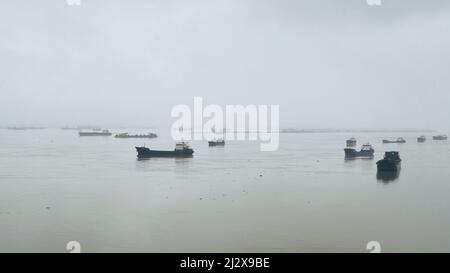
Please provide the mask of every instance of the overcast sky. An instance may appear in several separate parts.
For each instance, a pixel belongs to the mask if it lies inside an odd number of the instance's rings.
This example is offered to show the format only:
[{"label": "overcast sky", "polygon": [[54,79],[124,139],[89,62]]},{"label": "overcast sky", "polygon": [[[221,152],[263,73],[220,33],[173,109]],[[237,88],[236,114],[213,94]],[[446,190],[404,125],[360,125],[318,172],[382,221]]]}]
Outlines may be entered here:
[{"label": "overcast sky", "polygon": [[174,120],[169,115],[175,104],[193,104],[193,96],[202,96],[207,104],[279,104],[281,127],[326,128],[423,128],[450,129],[450,0],[382,0],[383,6],[369,7],[364,0],[178,0],[81,0],[81,6],[68,6],[65,0],[0,0],[0,126],[25,125],[62,126],[66,125],[95,124],[106,126],[170,126]]}]

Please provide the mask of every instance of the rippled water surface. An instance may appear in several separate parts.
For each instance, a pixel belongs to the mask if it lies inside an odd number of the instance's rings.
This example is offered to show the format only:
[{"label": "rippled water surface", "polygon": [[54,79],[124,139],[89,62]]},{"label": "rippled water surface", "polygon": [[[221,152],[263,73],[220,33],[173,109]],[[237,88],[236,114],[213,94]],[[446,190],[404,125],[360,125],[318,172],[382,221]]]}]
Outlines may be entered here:
[{"label": "rippled water surface", "polygon": [[[351,251],[364,252],[368,241],[380,241],[383,251],[450,251],[450,142],[429,140],[422,144],[416,142],[417,134],[367,133],[350,134],[327,133],[301,134],[281,134],[279,151],[274,152],[260,152],[258,142],[227,142],[225,147],[208,147],[206,140],[190,143],[195,151],[194,157],[186,159],[157,158],[138,161],[133,146],[145,144],[155,149],[173,149],[174,144],[169,135],[157,130],[159,139],[116,139],[112,137],[78,137],[77,132],[54,129],[19,131],[0,129],[0,251],[41,251],[66,252],[66,242],[74,240],[81,242],[83,252],[247,252],[294,252]],[[388,150],[398,150],[403,160],[400,177],[393,181],[377,180],[375,162]],[[359,146],[365,142],[374,144],[376,152],[375,160],[343,160],[344,141],[350,137],[357,137]],[[407,144],[381,144],[382,138],[395,138],[401,135],[407,140]],[[116,134],[125,130],[111,130]]]}]

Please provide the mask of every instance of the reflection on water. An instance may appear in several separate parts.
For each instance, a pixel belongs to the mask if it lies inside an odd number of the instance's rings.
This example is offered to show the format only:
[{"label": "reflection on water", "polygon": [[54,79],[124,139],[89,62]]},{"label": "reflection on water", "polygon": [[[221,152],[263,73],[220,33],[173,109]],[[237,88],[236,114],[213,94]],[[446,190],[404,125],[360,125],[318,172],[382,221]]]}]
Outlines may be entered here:
[{"label": "reflection on water", "polygon": [[142,171],[146,172],[150,171],[159,172],[176,172],[188,170],[189,166],[192,161],[194,157],[192,156],[186,157],[163,157],[141,158],[136,158],[136,171]]},{"label": "reflection on water", "polygon": [[192,162],[192,160],[193,156],[187,156],[185,157],[179,157],[175,158],[175,162],[178,164],[186,164]]},{"label": "reflection on water", "polygon": [[400,173],[400,171],[396,171],[398,172],[377,172],[377,180],[386,184],[396,181],[399,177]]}]

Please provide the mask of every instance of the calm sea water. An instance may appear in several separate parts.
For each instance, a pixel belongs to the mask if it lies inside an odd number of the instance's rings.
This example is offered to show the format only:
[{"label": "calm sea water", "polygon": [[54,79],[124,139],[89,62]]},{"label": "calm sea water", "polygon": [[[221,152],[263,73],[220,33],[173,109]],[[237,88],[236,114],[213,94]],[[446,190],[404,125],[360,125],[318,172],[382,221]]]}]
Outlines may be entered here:
[{"label": "calm sea water", "polygon": [[[23,131],[0,130],[0,251],[67,252],[65,248],[68,241],[80,241],[83,252],[309,252],[366,252],[367,241],[379,241],[384,252],[450,251],[450,142],[429,140],[422,144],[416,142],[417,134],[367,133],[351,134],[325,133],[303,134],[281,134],[280,149],[275,152],[260,152],[258,142],[227,142],[225,147],[208,148],[207,142],[192,142],[196,156],[186,159],[159,158],[137,161],[134,146],[145,144],[149,147],[160,149],[173,149],[173,142],[167,132],[155,130],[161,136],[157,139],[116,139],[112,137],[78,137],[77,132],[54,129]],[[403,159],[402,170],[398,179],[391,182],[376,180],[376,163],[386,150],[399,150]],[[374,144],[376,152],[375,159],[345,161],[343,155],[345,140],[350,137],[357,137],[359,146],[365,142]],[[401,135],[407,140],[407,144],[381,144],[382,138],[395,138]],[[111,130],[116,133],[128,130]]]}]

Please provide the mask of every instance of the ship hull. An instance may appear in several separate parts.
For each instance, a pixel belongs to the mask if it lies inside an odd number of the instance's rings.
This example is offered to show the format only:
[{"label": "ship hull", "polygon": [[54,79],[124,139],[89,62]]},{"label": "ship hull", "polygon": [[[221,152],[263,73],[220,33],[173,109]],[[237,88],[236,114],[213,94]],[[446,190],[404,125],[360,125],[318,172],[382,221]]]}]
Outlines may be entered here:
[{"label": "ship hull", "polygon": [[378,173],[397,173],[400,171],[401,167],[401,163],[400,161],[396,161],[383,159],[377,162],[377,169]]},{"label": "ship hull", "polygon": [[165,151],[151,150],[145,147],[136,147],[136,149],[138,153],[137,157],[140,158],[164,157],[192,157],[194,152],[192,149],[175,150],[171,151]]},{"label": "ship hull", "polygon": [[218,146],[224,146],[225,144],[225,142],[217,142],[211,141],[209,143],[208,141],[208,145],[211,147]]}]

